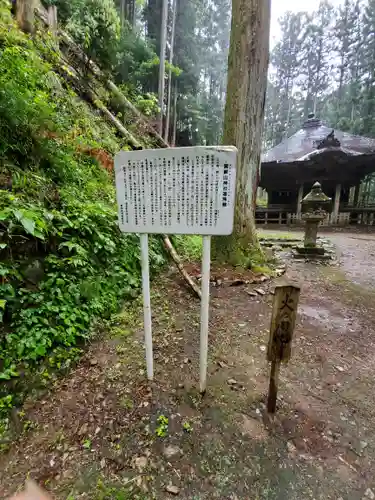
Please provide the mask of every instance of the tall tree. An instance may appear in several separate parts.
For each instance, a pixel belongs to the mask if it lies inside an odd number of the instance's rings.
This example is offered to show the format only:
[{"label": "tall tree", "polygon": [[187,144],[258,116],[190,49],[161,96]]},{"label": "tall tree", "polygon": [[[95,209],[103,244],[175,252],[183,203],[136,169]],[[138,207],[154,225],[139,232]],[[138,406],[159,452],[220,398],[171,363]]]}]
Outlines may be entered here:
[{"label": "tall tree", "polygon": [[201,70],[201,97],[200,102],[201,120],[198,126],[201,134],[206,144],[215,144],[219,143],[222,136],[222,128],[225,100],[225,89],[227,74],[227,67],[229,43],[230,19],[230,4],[229,0],[210,0],[206,5],[202,17],[201,54],[200,58]]},{"label": "tall tree", "polygon": [[170,120],[171,110],[172,83],[172,69],[174,49],[175,35],[175,30],[177,10],[177,4],[178,0],[173,0],[172,11],[172,25],[170,42],[169,55],[168,85],[168,93],[166,109],[166,119],[164,139],[167,143],[169,139]]},{"label": "tall tree", "polygon": [[267,123],[267,132],[272,125],[272,143],[279,143],[288,133],[291,128],[295,118],[295,111],[293,105],[293,93],[298,85],[297,80],[300,75],[301,69],[301,53],[305,36],[306,14],[301,12],[295,13],[288,11],[279,20],[281,31],[281,37],[271,53],[271,65],[270,78],[269,97],[272,98],[272,124]]},{"label": "tall tree", "polygon": [[322,0],[317,11],[307,18],[309,21],[306,27],[306,32],[302,49],[302,63],[301,68],[304,78],[302,88],[305,94],[305,119],[310,112],[317,113],[319,100],[329,87],[330,67],[330,55],[332,52],[332,39],[330,34],[333,18],[333,12],[332,5],[326,0]]},{"label": "tall tree", "polygon": [[145,29],[146,34],[148,39],[154,46],[156,53],[159,54],[160,52],[160,36],[161,32],[160,28],[162,20],[162,10],[163,0],[147,0],[147,3],[144,9]]},{"label": "tall tree", "polygon": [[184,1],[178,1],[175,34],[174,64],[183,71],[178,80],[178,87],[177,114],[178,114],[176,139],[177,145],[187,146],[201,143],[199,135],[199,124],[201,117],[200,103],[199,103],[201,87],[201,74],[202,18],[202,9],[207,0],[189,0],[188,2]]},{"label": "tall tree", "polygon": [[254,215],[253,211],[259,171],[266,88],[267,71],[269,55],[270,0],[232,0],[232,20],[228,66],[228,74],[227,93],[225,110],[223,143],[227,145],[236,145],[238,152],[234,230],[231,236],[213,238],[213,250],[215,258],[228,261],[234,264],[249,262],[260,251],[255,229]]},{"label": "tall tree", "polygon": [[135,0],[119,0],[119,8],[121,24],[121,27],[124,28],[126,20],[131,25],[129,26],[134,26],[135,22],[136,2]]},{"label": "tall tree", "polygon": [[162,16],[161,25],[160,48],[159,80],[158,89],[158,99],[160,111],[159,112],[159,121],[158,125],[159,129],[159,134],[162,135],[163,133],[163,114],[164,102],[165,80],[165,57],[166,45],[167,29],[168,7],[168,0],[163,0]]},{"label": "tall tree", "polygon": [[364,45],[362,55],[362,68],[363,96],[362,106],[363,126],[364,133],[375,135],[375,69],[375,35],[375,0],[368,0],[367,5],[365,6],[363,18],[363,39]]}]

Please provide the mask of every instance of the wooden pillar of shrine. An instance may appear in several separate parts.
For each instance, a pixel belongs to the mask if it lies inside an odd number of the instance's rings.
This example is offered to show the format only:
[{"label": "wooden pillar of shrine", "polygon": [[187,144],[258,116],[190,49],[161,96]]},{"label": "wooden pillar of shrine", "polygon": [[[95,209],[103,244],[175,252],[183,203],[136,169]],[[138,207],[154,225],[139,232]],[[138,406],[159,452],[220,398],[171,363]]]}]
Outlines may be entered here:
[{"label": "wooden pillar of shrine", "polygon": [[301,220],[302,207],[302,203],[304,186],[302,183],[299,187],[297,201],[297,213],[296,213],[298,222],[300,220]]},{"label": "wooden pillar of shrine", "polygon": [[332,214],[332,218],[331,223],[336,224],[338,223],[339,215],[340,200],[341,192],[341,184],[337,184],[336,186],[334,202]]}]

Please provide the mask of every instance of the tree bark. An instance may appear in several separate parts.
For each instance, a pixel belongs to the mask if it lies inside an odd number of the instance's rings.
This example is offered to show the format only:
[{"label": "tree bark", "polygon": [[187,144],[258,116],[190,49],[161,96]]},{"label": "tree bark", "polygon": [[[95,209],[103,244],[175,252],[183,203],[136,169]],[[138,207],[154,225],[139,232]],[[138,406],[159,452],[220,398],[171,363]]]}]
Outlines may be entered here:
[{"label": "tree bark", "polygon": [[168,86],[168,91],[166,113],[166,118],[164,138],[165,141],[168,142],[169,135],[170,113],[171,102],[172,82],[172,74],[173,54],[174,50],[175,28],[176,23],[177,1],[179,0],[173,0],[172,26],[169,59]]},{"label": "tree bark", "polygon": [[191,288],[194,292],[198,298],[201,298],[201,290],[196,282],[188,273],[181,262],[180,258],[172,244],[168,236],[164,234],[162,237],[165,247],[172,259],[175,263],[179,271],[187,283]]},{"label": "tree bark", "polygon": [[260,164],[261,142],[264,115],[267,71],[269,56],[270,0],[232,0],[232,16],[231,35],[228,64],[228,75],[225,111],[223,145],[236,145],[238,152],[236,190],[236,201],[233,233],[229,236],[213,238],[213,256],[218,260],[236,264],[250,264],[262,259],[262,255],[256,233],[254,215],[253,202],[256,192]]},{"label": "tree bark", "polygon": [[36,4],[35,0],[16,0],[16,19],[20,29],[27,33],[34,33],[35,16],[34,11]]},{"label": "tree bark", "polygon": [[120,133],[131,145],[135,149],[143,149],[142,145],[136,139],[122,124],[106,107],[101,101],[95,99],[94,95],[90,94],[91,101],[94,106],[98,109],[111,125],[115,127]]},{"label": "tree bark", "polygon": [[126,14],[126,0],[120,0],[120,15],[121,27],[123,28],[125,24]]},{"label": "tree bark", "polygon": [[174,99],[173,110],[174,108],[173,117],[173,125],[172,134],[171,147],[175,147],[176,142],[177,124],[177,104],[178,88],[177,81],[175,82],[174,95]]},{"label": "tree bark", "polygon": [[[72,51],[77,58],[81,60],[92,73],[96,77],[118,98],[122,106],[130,110],[143,124],[147,132],[156,138],[160,144],[161,147],[169,147],[168,143],[164,141],[160,134],[152,127],[147,118],[143,116],[141,112],[132,104],[115,84],[114,82],[108,79],[108,78],[93,61],[89,59],[85,53],[78,47],[70,36],[63,31],[59,31],[60,45],[62,41],[67,46],[68,50]],[[39,10],[40,16],[42,14]]]},{"label": "tree bark", "polygon": [[80,78],[74,68],[68,66],[65,61],[61,58],[58,64],[54,61],[56,70],[65,80],[70,82],[80,96],[101,112],[104,117],[111,125],[115,127],[120,134],[124,137],[132,148],[136,150],[143,149],[142,145],[138,141],[121,123],[107,108],[98,98],[98,97],[90,88],[86,81],[82,78]]},{"label": "tree bark", "polygon": [[159,80],[158,91],[160,112],[159,113],[159,134],[162,135],[163,133],[163,106],[164,102],[165,80],[165,58],[166,40],[167,28],[168,6],[168,0],[163,0],[163,5],[161,27],[160,59],[159,72]]}]

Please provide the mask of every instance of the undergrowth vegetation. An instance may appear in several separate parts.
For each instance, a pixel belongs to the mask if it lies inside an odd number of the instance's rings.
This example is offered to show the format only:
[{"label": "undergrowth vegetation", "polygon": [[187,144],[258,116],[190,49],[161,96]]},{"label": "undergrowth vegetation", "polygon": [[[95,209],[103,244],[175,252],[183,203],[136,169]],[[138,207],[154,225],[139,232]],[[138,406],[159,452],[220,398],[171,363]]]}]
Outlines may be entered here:
[{"label": "undergrowth vegetation", "polygon": [[[112,155],[123,146],[114,132],[80,100],[52,70],[37,50],[37,38],[33,41],[17,29],[11,17],[7,1],[0,0],[0,289],[0,380],[11,381],[55,349],[68,348],[87,338],[95,318],[106,318],[117,309],[122,299],[133,296],[140,285],[140,260],[138,235],[121,235],[118,228],[112,175],[90,153],[94,148]],[[155,269],[162,264],[163,256],[158,240],[153,239],[150,248],[151,269]],[[8,383],[2,383],[0,391],[0,412],[13,404]]]},{"label": "undergrowth vegetation", "polygon": [[194,235],[188,235],[184,236],[182,235],[178,235],[173,237],[173,241],[179,253],[183,260],[190,261],[200,261],[202,257],[202,236]]}]

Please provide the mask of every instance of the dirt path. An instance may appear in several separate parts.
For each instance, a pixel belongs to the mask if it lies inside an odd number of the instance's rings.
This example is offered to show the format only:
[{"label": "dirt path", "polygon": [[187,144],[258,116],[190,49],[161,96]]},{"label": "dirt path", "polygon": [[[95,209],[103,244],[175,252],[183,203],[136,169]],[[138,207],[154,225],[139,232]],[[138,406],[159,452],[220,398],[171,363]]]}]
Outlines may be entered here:
[{"label": "dirt path", "polygon": [[[213,499],[290,500],[311,499],[354,500],[374,497],[375,425],[374,397],[375,356],[373,331],[375,316],[370,264],[375,253],[375,239],[340,235],[332,236],[341,252],[342,268],[331,268],[298,262],[292,263],[284,280],[298,281],[302,285],[301,304],[290,365],[282,368],[279,406],[276,421],[270,424],[264,417],[264,404],[267,387],[268,368],[264,353],[267,340],[274,282],[261,286],[267,292],[264,296],[250,297],[246,290],[253,288],[220,286],[212,289],[209,388],[203,400],[197,393],[199,304],[185,289],[173,271],[154,283],[153,300],[156,382],[149,386],[144,380],[141,310],[126,311],[113,322],[108,338],[92,345],[86,356],[70,376],[57,382],[49,395],[37,402],[29,401],[21,417],[28,428],[0,459],[0,498],[21,486],[27,474],[45,484],[58,498],[123,499],[164,499],[173,497],[173,485],[177,498],[193,500]],[[159,416],[168,417],[168,425],[162,425]]]},{"label": "dirt path", "polygon": [[375,288],[375,234],[353,234],[337,233],[335,234],[327,234],[327,237],[335,243],[339,251],[340,264],[347,277],[353,282],[364,286],[371,289]]}]

